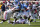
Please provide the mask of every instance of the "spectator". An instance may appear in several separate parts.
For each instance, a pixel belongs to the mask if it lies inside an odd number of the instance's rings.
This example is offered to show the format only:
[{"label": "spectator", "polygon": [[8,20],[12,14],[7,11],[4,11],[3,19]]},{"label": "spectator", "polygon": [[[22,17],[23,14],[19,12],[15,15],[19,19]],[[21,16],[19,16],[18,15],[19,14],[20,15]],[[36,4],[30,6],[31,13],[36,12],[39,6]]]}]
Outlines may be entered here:
[{"label": "spectator", "polygon": [[5,10],[5,5],[3,3],[1,8],[4,13]]},{"label": "spectator", "polygon": [[5,10],[5,5],[3,3],[1,8],[2,12],[1,11],[2,14],[1,15],[3,19],[3,14]]}]

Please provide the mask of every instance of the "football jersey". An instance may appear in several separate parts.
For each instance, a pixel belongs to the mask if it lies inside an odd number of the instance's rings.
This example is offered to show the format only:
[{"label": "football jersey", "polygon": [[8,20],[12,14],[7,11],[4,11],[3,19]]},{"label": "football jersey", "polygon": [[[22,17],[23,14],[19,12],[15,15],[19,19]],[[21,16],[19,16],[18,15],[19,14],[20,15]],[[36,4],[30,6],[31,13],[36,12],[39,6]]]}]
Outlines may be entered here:
[{"label": "football jersey", "polygon": [[12,10],[10,9],[6,11],[8,12],[6,13],[12,13]]},{"label": "football jersey", "polygon": [[18,2],[16,5],[16,3],[12,3],[14,4],[14,7],[18,6]]},{"label": "football jersey", "polygon": [[29,6],[25,5],[23,6],[26,8]]},{"label": "football jersey", "polygon": [[15,8],[18,4],[18,0],[14,0],[14,4],[13,2],[14,6]]},{"label": "football jersey", "polygon": [[21,4],[21,9],[24,9],[24,4]]},{"label": "football jersey", "polygon": [[20,9],[18,5],[16,8],[18,11],[16,12],[20,12],[21,6]]},{"label": "football jersey", "polygon": [[27,6],[27,11],[25,12],[30,12],[30,8],[28,7]]},{"label": "football jersey", "polygon": [[16,9],[19,9],[19,6],[16,6]]},{"label": "football jersey", "polygon": [[25,19],[19,19],[18,22],[21,23],[25,21]]}]

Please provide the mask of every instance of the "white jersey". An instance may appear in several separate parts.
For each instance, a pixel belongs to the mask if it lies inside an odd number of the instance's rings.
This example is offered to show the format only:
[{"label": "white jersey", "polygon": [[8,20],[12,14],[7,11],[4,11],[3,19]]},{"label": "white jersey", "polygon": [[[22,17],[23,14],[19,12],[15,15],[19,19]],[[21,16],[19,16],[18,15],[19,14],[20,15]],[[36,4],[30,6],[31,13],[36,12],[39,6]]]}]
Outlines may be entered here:
[{"label": "white jersey", "polygon": [[[25,21],[25,19],[19,19],[15,22],[18,22],[21,23]],[[14,23],[15,21],[15,20],[13,21]]]},{"label": "white jersey", "polygon": [[36,7],[36,4],[33,4],[33,9],[37,8]]},{"label": "white jersey", "polygon": [[25,21],[25,19],[20,19],[18,20],[20,24],[21,23]]},{"label": "white jersey", "polygon": [[4,12],[4,17],[5,21],[6,19],[11,17],[12,16],[12,12],[15,10],[15,6],[14,8],[8,10]]},{"label": "white jersey", "polygon": [[10,9],[6,11],[8,12],[6,13],[12,13],[12,10]]},{"label": "white jersey", "polygon": [[4,12],[4,18],[6,21],[6,19],[11,17],[12,13],[12,10],[10,9]]}]

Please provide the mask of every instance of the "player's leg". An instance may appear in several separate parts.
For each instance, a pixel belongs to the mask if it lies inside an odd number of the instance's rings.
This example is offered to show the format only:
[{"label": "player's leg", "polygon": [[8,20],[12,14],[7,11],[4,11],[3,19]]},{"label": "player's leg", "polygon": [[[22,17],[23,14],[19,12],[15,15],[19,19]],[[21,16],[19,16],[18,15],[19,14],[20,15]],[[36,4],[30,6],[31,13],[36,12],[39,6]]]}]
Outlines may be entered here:
[{"label": "player's leg", "polygon": [[1,23],[6,21],[7,16],[7,12],[4,12],[3,17],[3,19],[0,19],[1,21]]},{"label": "player's leg", "polygon": [[29,16],[28,20],[30,20],[30,22],[33,22],[33,19],[31,11],[29,12]]},{"label": "player's leg", "polygon": [[0,16],[1,14],[1,9],[0,11]]},{"label": "player's leg", "polygon": [[4,11],[1,11],[1,18],[3,18]]},{"label": "player's leg", "polygon": [[25,13],[24,11],[23,16],[25,20],[25,24],[28,24],[28,19],[26,11]]},{"label": "player's leg", "polygon": [[39,13],[38,19],[40,19],[40,10]]},{"label": "player's leg", "polygon": [[[26,15],[28,23],[27,21],[27,23],[30,25],[30,21],[31,13],[30,12],[26,12],[27,14]],[[29,15],[29,13],[30,13],[30,14]]]},{"label": "player's leg", "polygon": [[18,13],[16,12],[13,14],[14,22],[13,24],[15,24],[17,20],[17,17]]},{"label": "player's leg", "polygon": [[36,14],[33,14],[33,17],[34,21],[32,22],[36,22]]},{"label": "player's leg", "polygon": [[1,9],[0,11],[0,19],[1,17]]}]

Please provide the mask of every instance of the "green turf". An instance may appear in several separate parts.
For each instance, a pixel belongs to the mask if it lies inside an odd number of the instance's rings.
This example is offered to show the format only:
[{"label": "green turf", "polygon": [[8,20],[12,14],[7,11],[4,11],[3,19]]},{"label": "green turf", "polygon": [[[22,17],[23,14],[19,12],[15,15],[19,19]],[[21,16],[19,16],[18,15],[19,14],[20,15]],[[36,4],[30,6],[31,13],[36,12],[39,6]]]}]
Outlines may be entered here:
[{"label": "green turf", "polygon": [[[4,23],[0,24],[0,27],[40,27],[40,22],[31,22],[31,25],[25,24],[18,24],[12,25],[14,24],[9,24],[6,22],[2,22]],[[37,19],[35,20],[40,21],[40,18],[39,20]],[[12,18],[11,20],[13,20]]]},{"label": "green turf", "polygon": [[[9,24],[6,22],[2,22],[4,23],[0,24],[0,27],[40,27],[40,22],[31,22],[31,25],[25,24],[18,24],[12,25],[14,24]],[[37,18],[36,21],[40,21],[40,19],[38,20]],[[12,22],[14,19],[11,18]]]},{"label": "green turf", "polygon": [[12,25],[14,24],[9,24],[6,22],[2,23],[4,24],[0,24],[0,27],[40,27],[40,23],[34,22],[36,23],[31,23],[31,25],[25,24],[18,24]]}]

